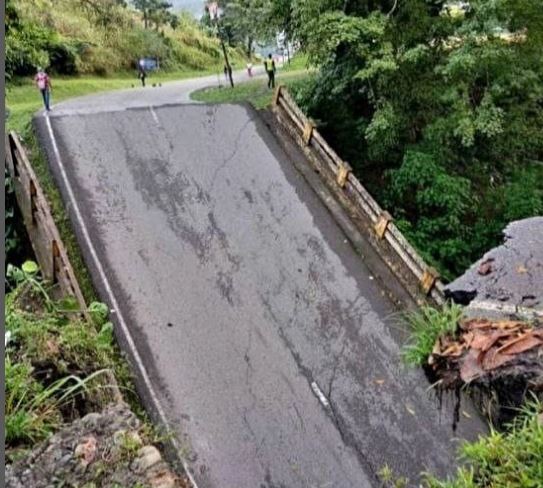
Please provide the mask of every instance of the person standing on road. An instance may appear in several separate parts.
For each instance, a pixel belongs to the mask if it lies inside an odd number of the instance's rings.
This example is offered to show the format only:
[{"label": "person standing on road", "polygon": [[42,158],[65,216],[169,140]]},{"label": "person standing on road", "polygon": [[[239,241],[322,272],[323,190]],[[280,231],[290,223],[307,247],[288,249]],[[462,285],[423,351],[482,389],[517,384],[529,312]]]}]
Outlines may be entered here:
[{"label": "person standing on road", "polygon": [[146,72],[145,69],[144,64],[141,62],[140,61],[139,68],[139,75],[138,75],[141,80],[143,88],[144,87],[145,87]]},{"label": "person standing on road", "polygon": [[51,82],[49,77],[44,70],[40,67],[37,71],[35,78],[35,80],[37,87],[40,91],[42,95],[43,100],[46,111],[50,111],[50,92],[52,87]]},{"label": "person standing on road", "polygon": [[247,72],[249,77],[252,77],[252,68],[253,66],[251,62],[248,62],[247,65]]},{"label": "person standing on road", "polygon": [[276,68],[275,63],[272,57],[272,54],[269,54],[267,59],[265,59],[264,64],[266,72],[268,76],[268,88],[274,88],[275,86],[275,74]]}]

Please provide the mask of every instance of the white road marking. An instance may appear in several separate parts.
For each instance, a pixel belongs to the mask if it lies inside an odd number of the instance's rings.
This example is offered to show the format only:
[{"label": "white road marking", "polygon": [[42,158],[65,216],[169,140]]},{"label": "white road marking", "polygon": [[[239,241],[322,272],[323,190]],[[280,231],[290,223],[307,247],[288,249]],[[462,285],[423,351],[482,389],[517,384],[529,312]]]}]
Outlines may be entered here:
[{"label": "white road marking", "polygon": [[311,387],[313,391],[321,403],[327,409],[330,405],[328,400],[318,385],[314,380],[311,384]]},{"label": "white road marking", "polygon": [[[137,348],[122,314],[116,298],[110,285],[90,237],[87,227],[83,219],[65,170],[51,124],[49,116],[46,114],[45,119],[53,150],[65,186],[72,206],[86,242],[87,242],[90,253],[110,301],[110,304],[115,311],[118,323],[122,329],[134,359],[135,364],[138,369],[161,421],[168,431],[173,431],[162,407]],[[175,438],[171,436],[171,441],[181,459],[182,465],[194,488],[199,488],[193,476],[186,461],[180,454],[181,450],[179,444]]]},{"label": "white road marking", "polygon": [[151,113],[154,120],[157,125],[160,125],[160,123],[157,115],[152,105],[150,105],[149,108]]},{"label": "white road marking", "polygon": [[539,317],[543,317],[543,310],[539,308],[531,308],[489,301],[483,301],[473,300],[467,308],[469,309],[504,313],[508,314],[517,315],[527,318]]}]

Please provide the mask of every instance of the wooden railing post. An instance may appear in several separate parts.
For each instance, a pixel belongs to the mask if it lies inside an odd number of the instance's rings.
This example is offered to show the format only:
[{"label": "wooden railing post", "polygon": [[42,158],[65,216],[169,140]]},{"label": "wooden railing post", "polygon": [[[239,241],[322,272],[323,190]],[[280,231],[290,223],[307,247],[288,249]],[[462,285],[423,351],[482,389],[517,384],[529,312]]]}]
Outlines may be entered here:
[{"label": "wooden railing post", "polygon": [[272,103],[274,107],[278,105],[279,101],[279,100],[283,86],[284,85],[278,85],[275,89]]},{"label": "wooden railing post", "polygon": [[431,292],[436,282],[439,278],[439,274],[435,268],[429,266],[424,272],[423,276],[421,280],[421,288],[424,294],[428,296]]},{"label": "wooden railing post", "polygon": [[383,211],[380,215],[378,220],[374,227],[374,229],[379,239],[384,239],[389,224],[393,219],[389,212]]},{"label": "wooden railing post", "polygon": [[351,167],[347,162],[343,162],[343,164],[340,164],[338,168],[337,179],[336,178],[337,183],[341,188],[345,187],[349,174],[353,171]]}]

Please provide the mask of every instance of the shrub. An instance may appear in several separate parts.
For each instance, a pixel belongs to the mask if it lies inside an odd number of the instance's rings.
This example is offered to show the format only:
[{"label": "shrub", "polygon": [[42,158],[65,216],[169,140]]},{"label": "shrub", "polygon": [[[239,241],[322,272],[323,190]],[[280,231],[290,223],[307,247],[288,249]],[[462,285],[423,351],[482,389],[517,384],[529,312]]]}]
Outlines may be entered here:
[{"label": "shrub", "polygon": [[454,478],[445,481],[441,481],[431,475],[426,475],[424,486],[428,488],[533,488],[540,487],[543,479],[543,425],[542,416],[543,409],[541,403],[535,402],[528,405],[517,419],[502,433],[492,428],[488,436],[480,438],[477,442],[464,444],[461,448],[461,458],[470,466],[459,468]]},{"label": "shrub", "polygon": [[417,311],[408,314],[407,319],[410,326],[410,337],[407,343],[402,350],[404,360],[409,364],[414,365],[423,365],[431,353],[435,343],[440,335],[449,334],[455,334],[462,314],[462,308],[454,304],[448,304],[439,309],[427,306]]}]

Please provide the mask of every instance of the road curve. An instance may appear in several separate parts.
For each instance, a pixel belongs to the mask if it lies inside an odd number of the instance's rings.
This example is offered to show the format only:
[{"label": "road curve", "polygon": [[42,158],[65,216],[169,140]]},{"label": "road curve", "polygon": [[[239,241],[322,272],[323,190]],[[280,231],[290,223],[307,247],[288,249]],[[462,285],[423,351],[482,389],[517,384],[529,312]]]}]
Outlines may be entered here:
[{"label": "road curve", "polygon": [[443,474],[454,470],[455,438],[472,437],[481,427],[475,419],[463,418],[456,433],[451,430],[452,404],[440,409],[422,372],[406,370],[400,363],[394,304],[384,295],[368,264],[362,260],[307,180],[292,165],[293,154],[287,154],[254,110],[246,106],[186,104],[189,92],[214,81],[203,79],[87,97],[57,105],[50,116],[40,114],[34,119],[97,289],[112,309],[118,337],[135,365],[144,401],[160,414],[172,429],[194,483],[201,487],[241,488],[378,486],[377,473],[386,463],[398,474],[415,480],[424,469]]}]

